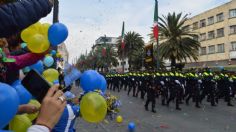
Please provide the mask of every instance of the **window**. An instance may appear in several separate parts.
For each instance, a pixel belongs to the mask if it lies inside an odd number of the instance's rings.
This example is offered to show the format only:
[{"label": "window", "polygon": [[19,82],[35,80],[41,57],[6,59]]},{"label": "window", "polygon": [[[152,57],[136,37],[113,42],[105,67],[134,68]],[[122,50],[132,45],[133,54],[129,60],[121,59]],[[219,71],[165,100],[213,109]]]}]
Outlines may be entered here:
[{"label": "window", "polygon": [[224,28],[220,28],[222,29],[217,29],[217,37],[223,37],[224,35]]},{"label": "window", "polygon": [[198,22],[194,22],[196,23],[193,23],[193,30],[199,29],[198,28]]},{"label": "window", "polygon": [[231,43],[232,47],[232,51],[236,51],[236,41],[232,42]]},{"label": "window", "polygon": [[224,48],[224,44],[218,44],[217,47],[217,52],[220,53],[224,53],[225,52]]},{"label": "window", "polygon": [[231,27],[230,25],[230,34],[235,34],[236,32],[236,25],[232,25]]},{"label": "window", "polygon": [[211,45],[213,46],[209,46],[208,49],[208,51],[209,49],[208,54],[214,54],[215,52],[215,45]]},{"label": "window", "polygon": [[200,33],[200,41],[202,41],[206,40],[206,33],[202,33],[201,35]]},{"label": "window", "polygon": [[206,20],[204,19],[200,21],[200,28],[207,26],[206,25]]},{"label": "window", "polygon": [[184,26],[183,29],[185,31],[189,31],[190,30],[190,26],[188,25],[186,26]]},{"label": "window", "polygon": [[192,38],[194,39],[192,40],[199,41],[199,39],[198,35],[196,35]]},{"label": "window", "polygon": [[210,31],[209,33],[208,31],[208,39],[212,39],[215,38],[215,34],[214,31]]},{"label": "window", "polygon": [[210,25],[214,24],[214,16],[210,17],[208,19],[208,25]]},{"label": "window", "polygon": [[217,22],[220,22],[224,20],[224,15],[225,14],[221,13],[216,15],[217,19]]},{"label": "window", "polygon": [[206,47],[201,47],[200,54],[201,55],[206,55]]},{"label": "window", "polygon": [[236,17],[236,9],[231,9],[229,12],[229,18],[233,18]]}]

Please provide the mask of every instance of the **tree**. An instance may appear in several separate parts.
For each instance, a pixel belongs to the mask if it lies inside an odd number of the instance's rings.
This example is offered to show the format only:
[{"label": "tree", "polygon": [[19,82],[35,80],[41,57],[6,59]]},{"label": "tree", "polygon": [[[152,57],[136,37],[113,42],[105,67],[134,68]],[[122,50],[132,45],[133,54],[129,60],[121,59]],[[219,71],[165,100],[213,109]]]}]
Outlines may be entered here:
[{"label": "tree", "polygon": [[[193,38],[197,36],[197,34],[193,32],[189,31],[188,27],[184,25],[187,20],[187,15],[186,15],[182,17],[182,13],[177,14],[174,12],[173,14],[169,14],[166,16],[161,17],[163,18],[159,18],[159,24],[160,54],[160,58],[163,59],[169,59],[171,62],[171,66],[173,69],[176,65],[176,61],[177,61],[181,62],[179,63],[186,62],[188,58],[190,61],[194,60],[195,62],[198,58],[198,51],[200,46],[199,42],[193,39]],[[151,41],[154,41],[153,37],[151,34],[150,37]]]},{"label": "tree", "polygon": [[117,52],[115,51],[113,46],[108,44],[102,44],[104,45],[99,45],[96,49],[89,52],[88,55],[81,55],[80,57],[77,61],[77,66],[80,70],[95,69],[101,70],[101,72],[104,72],[106,70],[107,73],[111,67],[114,66],[114,67],[118,65],[117,54]]},{"label": "tree", "polygon": [[[143,37],[142,39],[141,35],[135,32],[129,32],[125,34],[124,40],[125,44],[124,49],[121,48],[121,37],[119,37],[117,42],[118,48],[118,56],[121,60],[123,58],[121,57],[128,58],[129,62],[129,68],[130,70],[134,69],[131,67],[136,63],[134,62],[138,60],[136,59],[141,59],[136,57],[140,57],[140,53],[144,52],[143,51],[144,45]],[[142,63],[141,61],[140,64]]]}]

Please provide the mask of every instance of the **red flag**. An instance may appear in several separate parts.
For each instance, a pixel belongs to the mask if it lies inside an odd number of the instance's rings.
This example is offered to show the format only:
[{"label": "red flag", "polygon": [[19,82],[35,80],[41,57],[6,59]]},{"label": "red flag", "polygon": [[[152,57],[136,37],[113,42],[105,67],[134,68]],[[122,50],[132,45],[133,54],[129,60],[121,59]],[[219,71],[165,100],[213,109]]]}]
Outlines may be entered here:
[{"label": "red flag", "polygon": [[102,56],[106,56],[106,48],[103,48],[102,51]]},{"label": "red flag", "polygon": [[158,4],[157,0],[155,0],[155,4],[154,17],[154,23],[153,27],[154,25],[153,30],[153,34],[155,39],[158,40],[158,32],[159,34],[158,25]]}]

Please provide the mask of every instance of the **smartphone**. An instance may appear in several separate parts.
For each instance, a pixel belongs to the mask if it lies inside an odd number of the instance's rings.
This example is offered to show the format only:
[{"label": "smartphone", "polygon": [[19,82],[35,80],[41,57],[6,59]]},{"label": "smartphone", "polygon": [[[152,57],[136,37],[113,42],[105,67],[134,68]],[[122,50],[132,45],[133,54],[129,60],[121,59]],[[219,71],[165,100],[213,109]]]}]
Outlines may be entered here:
[{"label": "smartphone", "polygon": [[34,70],[31,70],[25,77],[22,81],[22,84],[35,98],[37,100],[41,103],[44,98],[46,95],[50,87],[51,87],[49,83],[38,73]]}]

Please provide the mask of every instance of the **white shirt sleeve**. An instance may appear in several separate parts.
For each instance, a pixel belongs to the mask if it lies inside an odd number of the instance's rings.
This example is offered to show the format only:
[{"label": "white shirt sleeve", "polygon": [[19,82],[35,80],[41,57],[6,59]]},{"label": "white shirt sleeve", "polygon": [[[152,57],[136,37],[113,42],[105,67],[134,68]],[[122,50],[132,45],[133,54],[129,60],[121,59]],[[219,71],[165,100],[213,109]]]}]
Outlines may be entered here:
[{"label": "white shirt sleeve", "polygon": [[50,132],[48,128],[44,126],[40,125],[33,125],[29,128],[28,128],[27,132]]}]

